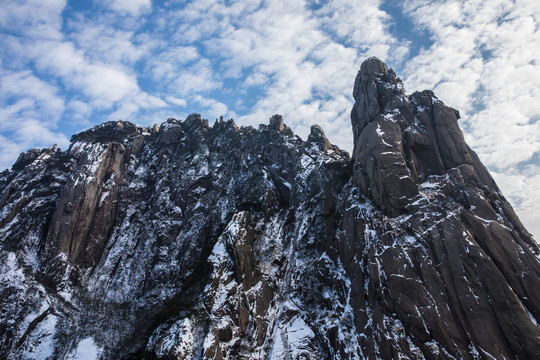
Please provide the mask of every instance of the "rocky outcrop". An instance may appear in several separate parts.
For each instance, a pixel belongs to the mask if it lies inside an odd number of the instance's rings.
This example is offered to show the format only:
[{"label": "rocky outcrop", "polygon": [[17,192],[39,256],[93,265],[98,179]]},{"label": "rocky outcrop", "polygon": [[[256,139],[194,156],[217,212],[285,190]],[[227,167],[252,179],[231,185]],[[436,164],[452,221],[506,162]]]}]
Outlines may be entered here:
[{"label": "rocky outcrop", "polygon": [[[539,317],[537,305],[540,277],[537,246],[523,227],[476,155],[465,143],[457,122],[460,113],[442,104],[430,91],[417,92],[408,97],[404,94],[402,82],[379,59],[371,58],[362,65],[355,82],[354,94],[356,102],[351,115],[354,132],[353,183],[376,204],[382,218],[374,223],[372,216],[359,215],[357,209],[349,216],[365,220],[342,223],[338,248],[340,257],[350,257],[348,273],[352,276],[363,276],[366,288],[358,287],[355,294],[366,302],[358,305],[362,314],[359,329],[364,329],[370,324],[369,336],[381,337],[378,348],[383,358],[397,357],[400,351],[410,354],[414,349],[405,343],[394,342],[385,321],[398,322],[412,338],[412,342],[426,358],[450,357],[468,358],[493,356],[497,358],[535,358],[540,352],[539,334],[535,319]],[[363,238],[369,240],[359,246],[350,242],[351,227],[363,229]],[[344,207],[351,209],[348,198]],[[364,268],[358,268],[359,259]]]},{"label": "rocky outcrop", "polygon": [[309,143],[311,142],[319,144],[319,146],[320,150],[325,151],[331,149],[333,146],[327,138],[323,130],[320,126],[316,125],[312,125],[311,128],[307,141]]},{"label": "rocky outcrop", "polygon": [[351,114],[354,139],[353,158],[328,141],[321,127],[314,125],[306,141],[296,137],[280,115],[271,116],[268,126],[240,127],[232,121],[217,120],[212,126],[197,113],[147,129],[124,121],[106,123],[74,136],[68,151],[51,148],[22,154],[11,170],[0,174],[0,357],[10,359],[73,359],[85,354],[98,359],[302,359],[309,358],[332,359],[537,359],[540,355],[540,332],[536,320],[540,318],[540,251],[474,152],[465,143],[458,124],[459,112],[444,105],[430,90],[406,95],[400,79],[378,59],[372,58],[363,63],[354,85],[355,104]]}]

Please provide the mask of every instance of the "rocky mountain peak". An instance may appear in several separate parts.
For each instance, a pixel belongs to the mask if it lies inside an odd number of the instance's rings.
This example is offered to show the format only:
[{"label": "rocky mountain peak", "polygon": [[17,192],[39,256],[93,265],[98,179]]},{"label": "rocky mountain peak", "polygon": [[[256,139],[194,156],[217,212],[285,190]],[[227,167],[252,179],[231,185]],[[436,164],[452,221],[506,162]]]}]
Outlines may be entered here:
[{"label": "rocky mountain peak", "polygon": [[321,127],[314,124],[306,141],[295,135],[278,114],[256,129],[219,118],[212,126],[199,114],[191,114],[184,120],[170,118],[159,126],[142,127],[126,121],[108,122],[73,136],[66,152],[54,147],[22,153],[11,170],[0,173],[0,359],[76,359],[84,355],[92,359],[506,359],[536,359],[540,357],[540,249],[523,226],[474,152],[466,144],[458,124],[459,112],[447,106],[428,90],[407,95],[399,78],[381,61],[372,57],[363,63],[353,85],[354,106],[351,113],[354,148],[352,156],[331,144]]},{"label": "rocky mountain peak", "polygon": [[495,185],[474,153],[466,144],[458,123],[459,111],[446,106],[430,91],[416,92],[410,96],[405,95],[403,84],[396,76],[394,72],[378,59],[370,58],[363,63],[355,82],[355,102],[351,115],[354,137],[354,149],[355,183],[389,215],[399,215],[417,198],[419,185],[431,176],[440,176],[453,169],[470,182],[483,183],[493,191],[497,191]]}]

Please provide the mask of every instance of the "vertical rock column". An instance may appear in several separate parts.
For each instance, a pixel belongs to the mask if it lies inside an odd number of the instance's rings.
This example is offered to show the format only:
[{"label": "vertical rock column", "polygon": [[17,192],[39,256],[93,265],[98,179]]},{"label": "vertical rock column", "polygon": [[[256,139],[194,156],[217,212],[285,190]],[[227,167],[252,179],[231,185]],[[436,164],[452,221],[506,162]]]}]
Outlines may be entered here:
[{"label": "vertical rock column", "polygon": [[355,81],[353,95],[356,100],[351,115],[354,137],[354,148],[353,152],[354,168],[354,182],[362,191],[365,195],[372,199],[381,210],[391,216],[399,215],[412,198],[418,194],[417,185],[412,173],[407,166],[402,141],[402,133],[400,125],[411,112],[408,101],[404,95],[402,83],[386,65],[376,58],[371,58],[363,63]]}]

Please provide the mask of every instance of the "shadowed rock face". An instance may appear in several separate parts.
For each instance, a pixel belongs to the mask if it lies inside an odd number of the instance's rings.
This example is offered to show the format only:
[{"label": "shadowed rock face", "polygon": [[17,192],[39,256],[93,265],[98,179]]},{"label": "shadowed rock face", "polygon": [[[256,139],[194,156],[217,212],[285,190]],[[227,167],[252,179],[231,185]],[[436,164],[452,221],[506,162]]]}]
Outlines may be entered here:
[{"label": "shadowed rock face", "polygon": [[400,80],[377,58],[364,61],[353,86],[355,103],[351,115],[354,138],[353,158],[328,141],[321,127],[314,125],[306,142],[295,136],[279,114],[257,129],[221,119],[212,126],[197,113],[182,121],[173,119],[149,129],[123,121],[106,123],[74,136],[70,147],[65,153],[55,147],[23,153],[10,171],[0,173],[0,359],[73,359],[85,352],[101,359],[121,358],[138,359],[394,359],[535,359],[540,357],[540,290],[539,249],[472,150],[465,143],[457,121],[460,115],[427,91],[406,95]]}]

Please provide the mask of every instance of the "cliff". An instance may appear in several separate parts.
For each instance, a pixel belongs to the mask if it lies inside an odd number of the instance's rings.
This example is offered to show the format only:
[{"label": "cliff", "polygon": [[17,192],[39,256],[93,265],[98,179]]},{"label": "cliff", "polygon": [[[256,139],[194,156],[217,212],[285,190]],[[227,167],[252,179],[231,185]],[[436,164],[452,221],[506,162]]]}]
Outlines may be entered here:
[{"label": "cliff", "polygon": [[106,123],[74,136],[66,152],[54,147],[22,153],[11,170],[0,173],[0,357],[10,359],[241,359],[536,359],[540,357],[540,251],[476,155],[466,144],[458,124],[459,112],[441,103],[430,90],[406,95],[400,79],[378,59],[372,57],[363,63],[354,83],[351,118],[354,141],[353,157],[331,144],[320,127],[314,125],[306,141],[293,134],[278,114],[271,117],[268,126],[238,127],[232,120],[209,123],[196,113],[181,121],[173,119],[151,129],[123,121]]}]

